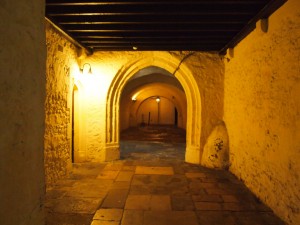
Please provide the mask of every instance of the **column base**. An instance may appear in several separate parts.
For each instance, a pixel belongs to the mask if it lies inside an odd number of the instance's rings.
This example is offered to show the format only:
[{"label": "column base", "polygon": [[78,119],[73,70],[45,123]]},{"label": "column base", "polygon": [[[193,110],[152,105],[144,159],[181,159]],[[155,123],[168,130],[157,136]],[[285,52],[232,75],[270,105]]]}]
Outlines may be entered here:
[{"label": "column base", "polygon": [[105,148],[104,161],[111,161],[120,159],[120,148],[119,143],[108,143],[110,144],[106,144]]},{"label": "column base", "polygon": [[194,146],[187,146],[186,149],[185,158],[185,162],[195,164],[199,164],[200,166],[200,147]]}]

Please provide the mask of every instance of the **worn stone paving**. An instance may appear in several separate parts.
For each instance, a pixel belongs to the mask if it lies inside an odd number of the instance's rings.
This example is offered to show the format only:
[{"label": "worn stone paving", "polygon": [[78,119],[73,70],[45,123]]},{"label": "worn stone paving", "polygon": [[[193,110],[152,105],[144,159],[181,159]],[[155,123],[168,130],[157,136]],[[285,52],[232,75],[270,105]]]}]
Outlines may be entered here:
[{"label": "worn stone paving", "polygon": [[272,211],[258,200],[243,184],[227,171],[207,169],[198,165],[189,164],[184,162],[184,153],[185,145],[181,143],[122,141],[121,146],[121,160],[107,163],[96,163],[74,164],[73,173],[69,179],[58,182],[56,186],[47,192],[46,199],[46,225],[169,225],[173,224],[180,225],[280,225],[284,224]]}]

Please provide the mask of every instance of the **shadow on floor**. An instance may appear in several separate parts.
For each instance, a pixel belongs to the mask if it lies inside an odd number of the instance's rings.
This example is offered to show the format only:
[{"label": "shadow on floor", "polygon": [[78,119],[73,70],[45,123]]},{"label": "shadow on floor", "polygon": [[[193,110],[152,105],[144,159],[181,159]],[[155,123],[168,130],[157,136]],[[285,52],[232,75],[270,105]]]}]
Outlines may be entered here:
[{"label": "shadow on floor", "polygon": [[53,225],[168,225],[172,224],[181,225],[282,225],[285,224],[278,218],[247,189],[244,184],[227,171],[209,169],[196,165],[185,163],[184,158],[185,144],[181,142],[168,143],[164,142],[135,141],[122,139],[121,146],[121,159],[113,162],[101,163],[86,163],[73,165],[73,172],[69,179],[60,181],[46,194],[46,225]]}]

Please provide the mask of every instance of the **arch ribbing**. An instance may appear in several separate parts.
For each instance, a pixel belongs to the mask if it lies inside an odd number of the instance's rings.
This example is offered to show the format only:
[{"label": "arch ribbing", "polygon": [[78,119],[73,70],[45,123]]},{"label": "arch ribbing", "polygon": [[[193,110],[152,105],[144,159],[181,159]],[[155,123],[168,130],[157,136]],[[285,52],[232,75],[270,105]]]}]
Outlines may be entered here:
[{"label": "arch ribbing", "polygon": [[137,61],[131,62],[121,68],[114,78],[108,92],[107,98],[106,121],[106,160],[110,160],[119,158],[119,132],[120,134],[119,125],[119,111],[121,94],[127,82],[135,73],[144,68],[154,66],[162,68],[175,75],[175,76],[181,84],[186,95],[187,103],[186,149],[185,161],[192,163],[200,163],[200,147],[201,125],[201,101],[200,92],[197,84],[191,71],[190,71],[185,63],[181,63],[179,59],[166,52],[154,52]]}]

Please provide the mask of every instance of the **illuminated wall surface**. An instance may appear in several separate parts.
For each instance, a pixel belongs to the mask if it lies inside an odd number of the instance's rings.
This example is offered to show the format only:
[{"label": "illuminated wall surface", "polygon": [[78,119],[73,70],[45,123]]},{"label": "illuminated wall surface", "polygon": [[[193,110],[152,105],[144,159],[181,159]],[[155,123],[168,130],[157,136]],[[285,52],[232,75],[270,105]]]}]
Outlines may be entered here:
[{"label": "illuminated wall surface", "polygon": [[[218,168],[226,168],[242,179],[251,190],[289,224],[300,224],[300,152],[300,72],[299,68],[300,50],[300,16],[299,12],[300,4],[299,0],[290,0],[270,17],[268,23],[259,21],[256,29],[252,32],[224,57],[211,53],[195,52],[181,62],[190,52],[97,52],[92,55],[86,55],[46,22],[46,42],[45,44],[44,6],[39,0],[30,1],[20,0],[16,3],[12,1],[1,3],[1,21],[10,21],[1,26],[1,60],[0,93],[1,131],[0,142],[1,152],[0,169],[1,199],[0,224],[43,224],[43,208],[44,188],[50,188],[60,179],[68,176],[71,171],[72,162],[92,162],[113,160],[119,157],[119,137],[121,130],[148,121],[150,112],[150,124],[170,124],[174,122],[173,113],[176,107],[178,115],[178,126],[186,129],[187,133],[185,158],[187,162]],[[217,146],[216,139],[224,142],[222,161],[209,158]],[[154,101],[159,96],[160,103]],[[88,73],[91,67],[92,74]]]},{"label": "illuminated wall surface", "polygon": [[300,224],[300,25],[300,1],[292,0],[287,3],[269,18],[268,32],[264,32],[261,28],[262,24],[258,23],[257,28],[236,47],[227,56],[231,60],[225,63],[224,98],[224,118],[229,134],[231,171],[243,180],[246,184],[256,195],[270,206],[280,216],[290,224]]},{"label": "illuminated wall surface", "polygon": [[[299,152],[300,146],[300,91],[299,48],[300,44],[299,13],[299,1],[290,0],[266,21],[259,21],[255,30],[233,49],[230,49],[225,57],[221,57],[217,54],[196,52],[180,62],[190,52],[95,52],[92,56],[79,51],[47,23],[46,29],[48,57],[47,66],[46,128],[45,137],[45,163],[47,188],[52,186],[56,180],[69,175],[71,162],[106,161],[119,159],[119,135],[122,130],[143,124],[174,124],[175,108],[178,114],[178,126],[187,130],[186,161],[214,168],[226,168],[242,179],[251,190],[289,224],[300,224]],[[218,144],[216,141],[222,141],[223,151],[216,160],[211,158]],[[160,97],[160,103],[156,102],[156,97]],[[78,72],[83,67],[83,73]],[[92,74],[88,73],[91,68]]]},{"label": "illuminated wall surface", "polygon": [[43,205],[45,188],[44,183],[44,175],[43,154],[45,110],[44,111],[45,89],[45,63],[46,59],[44,17],[44,5],[43,1],[36,0],[30,1],[26,0],[10,1],[1,1],[0,16],[1,25],[0,32],[0,147],[0,225],[13,225],[22,224],[39,225],[44,224],[44,216]]}]

